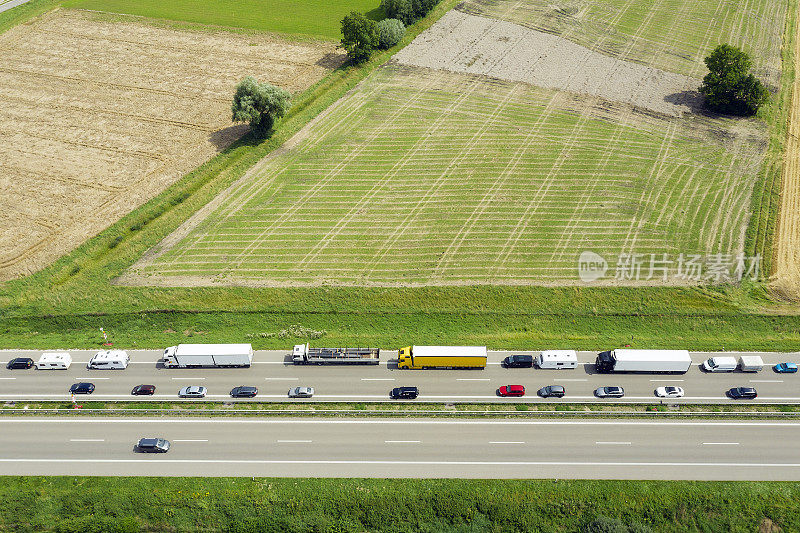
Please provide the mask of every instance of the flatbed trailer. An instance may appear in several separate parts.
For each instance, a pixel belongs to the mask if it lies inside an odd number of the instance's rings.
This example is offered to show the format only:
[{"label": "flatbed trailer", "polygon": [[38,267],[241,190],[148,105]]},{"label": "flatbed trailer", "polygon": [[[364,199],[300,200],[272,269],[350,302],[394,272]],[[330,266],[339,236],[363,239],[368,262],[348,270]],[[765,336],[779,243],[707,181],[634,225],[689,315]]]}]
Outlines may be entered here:
[{"label": "flatbed trailer", "polygon": [[295,345],[292,354],[292,360],[295,365],[308,364],[324,365],[329,364],[352,364],[375,365],[379,364],[380,360],[380,350],[376,348],[312,348],[308,343],[303,345]]}]

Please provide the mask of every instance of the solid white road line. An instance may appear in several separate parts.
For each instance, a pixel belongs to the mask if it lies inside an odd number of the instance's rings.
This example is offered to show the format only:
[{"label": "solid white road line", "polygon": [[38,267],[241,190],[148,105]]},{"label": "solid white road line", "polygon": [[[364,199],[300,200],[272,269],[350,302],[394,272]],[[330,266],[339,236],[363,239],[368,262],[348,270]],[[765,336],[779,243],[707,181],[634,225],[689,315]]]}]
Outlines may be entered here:
[{"label": "solid white road line", "polygon": [[663,379],[652,379],[648,380],[651,382],[683,382],[686,380],[680,379],[670,379],[667,378]]},{"label": "solid white road line", "polygon": [[204,380],[207,378],[203,377],[173,377],[170,379],[175,380]]},{"label": "solid white road line", "polygon": [[207,442],[210,440],[206,439],[173,439],[173,442]]},{"label": "solid white road line", "polygon": [[263,379],[271,381],[297,381],[301,378],[297,377],[268,377]]},{"label": "solid white road line", "polygon": [[393,378],[361,378],[361,381],[394,381],[397,379]]},{"label": "solid white road line", "polygon": [[542,461],[401,461],[379,460],[237,460],[215,459],[190,459],[144,458],[124,459],[119,458],[109,459],[93,458],[89,459],[33,458],[20,459],[0,458],[0,463],[41,463],[46,464],[59,463],[114,464],[151,462],[175,464],[227,464],[260,465],[277,464],[310,465],[366,465],[401,466],[408,465],[459,466],[562,466],[585,467],[713,467],[729,468],[733,467],[756,468],[800,468],[800,463],[779,463],[691,462],[612,462],[600,461],[596,462]]},{"label": "solid white road line", "polygon": [[421,443],[421,441],[419,440],[385,440],[384,442],[388,444],[396,444],[415,443]]},{"label": "solid white road line", "polygon": [[312,443],[312,440],[277,440],[277,443]]},{"label": "solid white road line", "polygon": [[630,445],[633,444],[629,441],[596,441],[595,444],[598,445]]},{"label": "solid white road line", "polygon": [[740,445],[740,443],[736,442],[703,442],[702,445]]},{"label": "solid white road line", "polygon": [[560,381],[579,382],[585,382],[589,380],[586,378],[560,378],[556,377],[555,379],[554,377],[554,381]]},{"label": "solid white road line", "polygon": [[74,380],[109,380],[112,378],[107,377],[103,377],[85,376],[76,376],[78,377],[74,377]]},{"label": "solid white road line", "polygon": [[749,380],[749,382],[754,383],[783,383],[783,380]]},{"label": "solid white road line", "polygon": [[525,442],[523,441],[490,441],[489,444],[525,444]]},{"label": "solid white road line", "polygon": [[104,439],[70,439],[70,442],[103,442],[106,440]]},{"label": "solid white road line", "polygon": [[13,380],[18,379],[15,377],[0,377],[0,380]]}]

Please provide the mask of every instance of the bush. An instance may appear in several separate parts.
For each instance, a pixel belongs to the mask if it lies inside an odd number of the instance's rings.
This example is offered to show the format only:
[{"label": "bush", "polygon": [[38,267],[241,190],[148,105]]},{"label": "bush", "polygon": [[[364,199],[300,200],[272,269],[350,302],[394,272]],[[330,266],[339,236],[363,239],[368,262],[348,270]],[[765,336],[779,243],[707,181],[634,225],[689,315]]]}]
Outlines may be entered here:
[{"label": "bush", "polygon": [[643,525],[636,523],[627,526],[621,519],[599,516],[593,521],[589,523],[582,529],[583,533],[651,533],[651,529]]},{"label": "bush", "polygon": [[747,54],[738,48],[728,45],[720,45],[704,60],[710,72],[705,77],[699,90],[705,97],[705,104],[709,109],[719,112],[737,115],[753,115],[769,98],[769,92],[763,84],[750,73],[751,61]]},{"label": "bush", "polygon": [[405,36],[405,26],[401,20],[389,18],[391,19],[384,19],[377,24],[378,40],[378,47],[382,49],[387,49],[396,45]]},{"label": "bush", "polygon": [[345,16],[341,23],[341,30],[342,36],[341,43],[341,47],[346,50],[347,54],[354,63],[360,63],[368,60],[372,53],[378,45],[378,38],[377,23],[358,12],[353,12]]},{"label": "bush", "polygon": [[407,26],[415,22],[416,18],[414,7],[411,0],[381,0],[381,6],[383,10],[388,18],[400,20],[402,22]]}]

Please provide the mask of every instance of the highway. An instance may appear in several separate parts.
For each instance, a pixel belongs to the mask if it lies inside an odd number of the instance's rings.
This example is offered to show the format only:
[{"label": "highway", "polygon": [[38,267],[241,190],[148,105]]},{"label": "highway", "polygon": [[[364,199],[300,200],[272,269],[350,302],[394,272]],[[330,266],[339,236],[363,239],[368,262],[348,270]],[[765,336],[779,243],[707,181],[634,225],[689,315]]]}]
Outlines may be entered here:
[{"label": "highway", "polygon": [[[609,421],[579,420],[557,421],[396,419],[138,419],[72,418],[48,419],[32,418],[0,418],[0,475],[110,475],[360,477],[583,478],[737,480],[800,480],[797,443],[800,439],[800,423],[740,421]],[[155,437],[170,439],[173,448],[166,454],[135,453],[134,444],[141,437]]]},{"label": "highway", "polygon": [[[800,374],[774,374],[770,365],[784,361],[800,362],[800,354],[759,353],[767,366],[759,373],[734,373],[706,374],[697,366],[713,353],[692,353],[694,364],[685,375],[638,374],[595,374],[593,363],[597,352],[579,352],[579,368],[572,370],[510,369],[501,367],[500,362],[506,355],[532,352],[490,352],[488,367],[483,370],[397,370],[396,352],[382,351],[380,366],[295,366],[289,362],[288,350],[255,352],[253,367],[246,369],[166,369],[158,366],[161,350],[128,350],[132,363],[124,370],[87,370],[86,363],[97,350],[70,350],[74,362],[69,370],[7,370],[4,365],[10,358],[23,356],[38,359],[42,351],[4,350],[0,352],[0,401],[47,400],[69,400],[68,388],[77,381],[88,381],[97,385],[94,394],[77,399],[154,401],[177,400],[177,390],[188,385],[204,385],[208,390],[206,401],[254,401],[229,399],[229,391],[237,385],[254,385],[260,389],[255,401],[286,401],[288,389],[295,386],[313,386],[316,391],[315,398],[301,402],[338,401],[389,401],[388,391],[395,386],[416,385],[421,389],[418,401],[453,402],[657,402],[653,390],[659,385],[676,385],[685,388],[686,397],[669,403],[707,403],[734,402],[724,397],[725,390],[735,386],[752,386],[758,390],[759,398],[743,403],[800,403]],[[568,392],[566,398],[544,400],[534,395],[539,388],[551,384],[562,384]],[[597,399],[592,395],[595,388],[610,385],[623,386],[627,395],[621,399]],[[495,392],[498,386],[518,383],[526,387],[528,393],[522,398],[499,398]],[[156,395],[133,397],[129,392],[137,384],[151,384],[157,386]],[[726,352],[725,355],[740,356],[738,352]]]}]

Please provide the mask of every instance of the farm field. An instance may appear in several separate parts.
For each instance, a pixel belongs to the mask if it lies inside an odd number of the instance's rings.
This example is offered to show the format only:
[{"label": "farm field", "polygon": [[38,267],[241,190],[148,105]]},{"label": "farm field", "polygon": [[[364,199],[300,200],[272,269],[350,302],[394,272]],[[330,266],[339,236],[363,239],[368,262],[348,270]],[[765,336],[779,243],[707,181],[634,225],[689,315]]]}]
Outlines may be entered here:
[{"label": "farm field", "polygon": [[289,286],[340,285],[376,286],[576,284],[577,258],[586,249],[616,257],[618,253],[735,253],[742,248],[750,192],[761,167],[763,132],[753,121],[737,124],[690,115],[680,119],[639,112],[628,106],[522,84],[446,72],[391,65],[378,70],[299,135],[285,152],[267,159],[135,265],[120,281],[125,284]]},{"label": "farm field", "polygon": [[243,35],[175,30],[141,23],[129,17],[110,21],[105,16],[79,11],[60,9],[0,34],[0,183],[4,193],[0,201],[0,281],[37,271],[158,193],[241,136],[248,128],[230,123],[230,102],[235,84],[247,74],[269,81],[296,93],[312,85],[343,59],[328,41],[288,42],[270,35]]},{"label": "farm field", "polygon": [[212,0],[201,2],[193,0],[170,0],[166,2],[157,0],[67,0],[64,6],[86,9],[143,16],[170,20],[292,34],[302,34],[334,40],[340,39],[340,20],[351,11],[365,12],[377,21],[382,17],[378,0],[332,0],[323,2],[319,0],[237,0],[233,2],[222,0]]},{"label": "farm field", "polygon": [[753,57],[754,73],[773,88],[777,87],[781,69],[780,52],[788,3],[784,0],[750,0],[742,2],[734,0],[645,0],[633,2],[626,0],[522,0],[514,2],[503,0],[468,0],[459,8],[468,13],[502,19],[556,35],[616,58],[635,62],[701,79],[706,72],[703,59],[717,44],[726,43],[740,47]]}]

